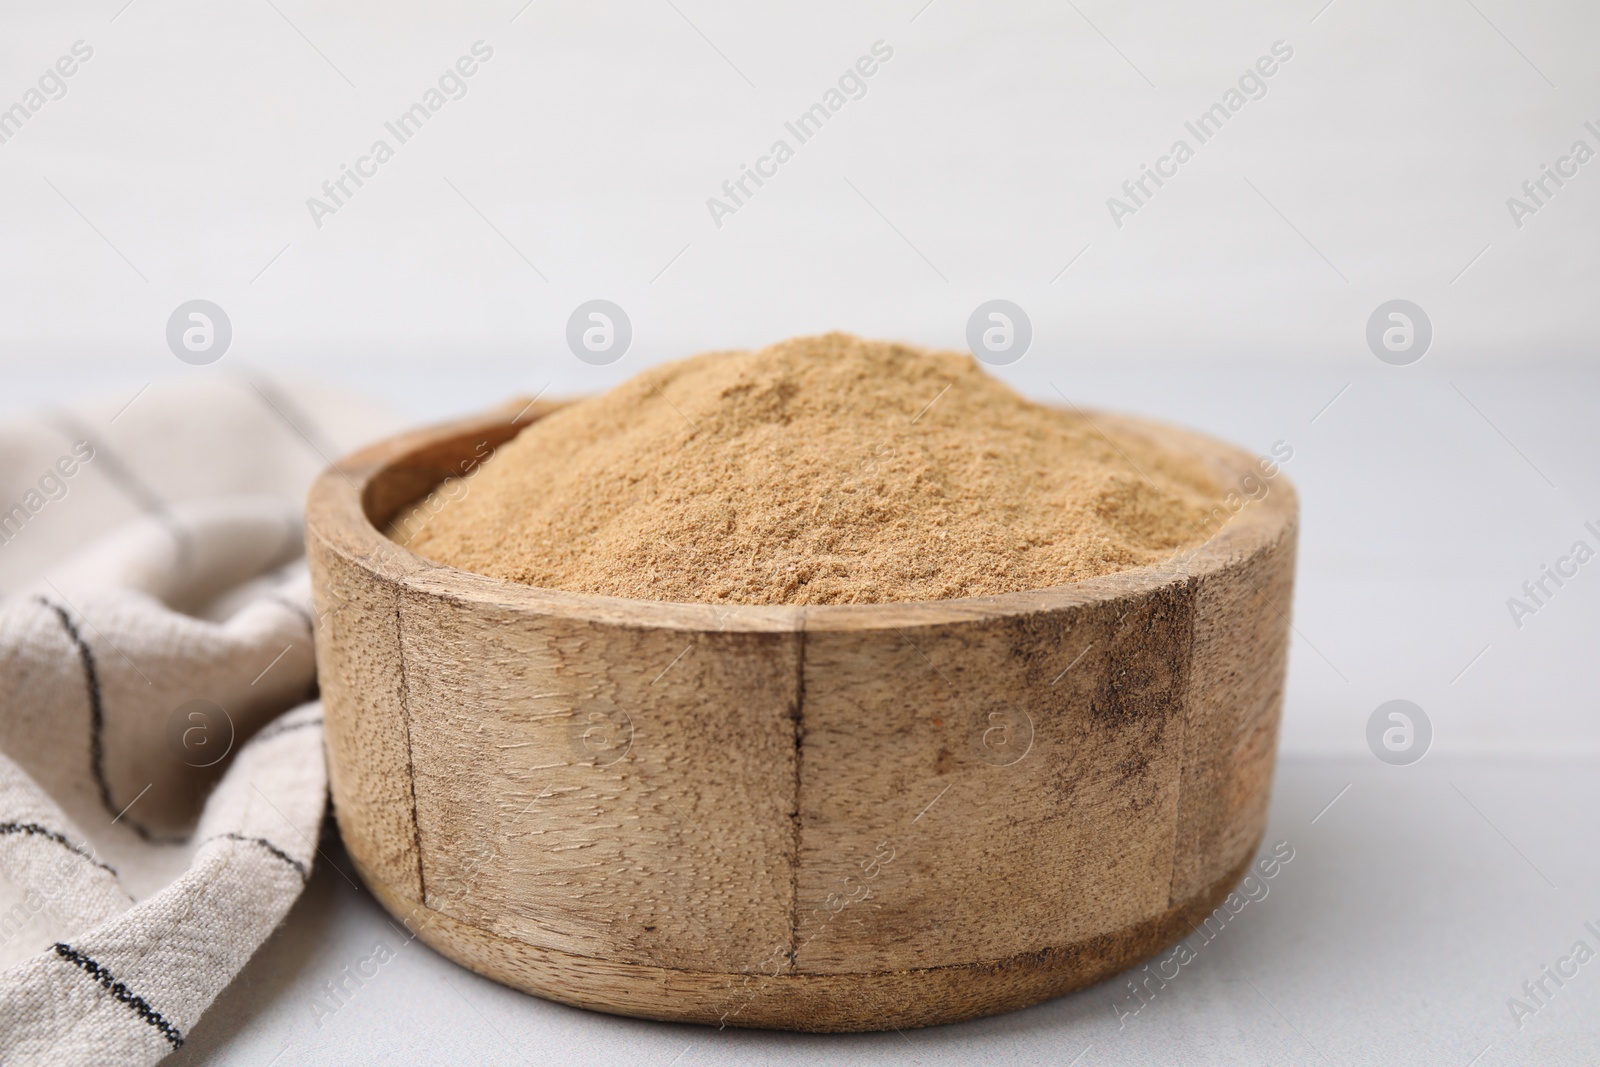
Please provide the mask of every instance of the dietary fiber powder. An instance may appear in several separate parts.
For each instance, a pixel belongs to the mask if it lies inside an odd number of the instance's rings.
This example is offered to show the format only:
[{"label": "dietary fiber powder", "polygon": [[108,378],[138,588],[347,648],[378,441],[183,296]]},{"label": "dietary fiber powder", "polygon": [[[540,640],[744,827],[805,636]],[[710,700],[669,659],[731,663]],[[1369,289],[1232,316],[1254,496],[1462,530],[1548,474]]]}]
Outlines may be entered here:
[{"label": "dietary fiber powder", "polygon": [[453,479],[391,525],[390,536],[430,560],[494,577],[549,588],[653,600],[745,604],[826,604],[934,600],[1044,588],[1156,562],[1202,540],[1200,524],[1222,493],[1195,461],[1097,424],[1082,414],[1029,401],[986,373],[971,356],[833,334],[792,339],[757,351],[714,352],[648,369],[607,393],[571,404],[531,424],[465,478]]}]

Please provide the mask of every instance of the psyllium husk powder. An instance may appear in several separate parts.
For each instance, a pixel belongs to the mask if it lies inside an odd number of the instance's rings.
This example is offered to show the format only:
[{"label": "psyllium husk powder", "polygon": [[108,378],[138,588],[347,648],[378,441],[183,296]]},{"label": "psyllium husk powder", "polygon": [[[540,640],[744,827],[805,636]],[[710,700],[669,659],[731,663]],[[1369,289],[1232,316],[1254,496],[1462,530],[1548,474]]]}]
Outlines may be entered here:
[{"label": "psyllium husk powder", "polygon": [[451,480],[391,525],[390,536],[426,558],[476,573],[541,587],[651,600],[743,604],[838,604],[937,600],[1045,588],[1156,562],[1203,540],[1200,524],[1222,492],[1195,460],[1098,426],[1082,414],[1029,401],[983,371],[971,356],[833,334],[788,340],[757,351],[714,352],[651,368],[609,392],[562,408],[527,427],[466,477]]}]

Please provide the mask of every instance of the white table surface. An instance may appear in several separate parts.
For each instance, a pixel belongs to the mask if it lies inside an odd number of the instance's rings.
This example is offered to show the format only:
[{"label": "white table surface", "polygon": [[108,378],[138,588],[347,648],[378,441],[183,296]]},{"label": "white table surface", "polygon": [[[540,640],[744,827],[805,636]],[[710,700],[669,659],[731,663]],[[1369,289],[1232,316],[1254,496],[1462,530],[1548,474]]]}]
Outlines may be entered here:
[{"label": "white table surface", "polygon": [[[1293,440],[1297,453],[1285,468],[1303,498],[1303,521],[1289,675],[1269,841],[1290,840],[1297,858],[1160,1000],[1118,1029],[1112,988],[1101,987],[1002,1018],[898,1035],[827,1037],[708,1030],[619,1019],[542,1002],[473,976],[419,944],[406,946],[367,893],[333,868],[344,863],[335,843],[285,925],[197,1026],[178,1062],[279,1063],[731,1064],[797,1062],[1039,1063],[1120,1064],[1468,1064],[1600,1063],[1600,961],[1589,966],[1519,1031],[1505,1002],[1600,920],[1600,663],[1600,575],[1584,570],[1519,630],[1504,603],[1600,516],[1600,422],[1591,416],[1600,374],[1564,362],[1515,371],[1456,367],[1447,360],[1394,369],[1370,359],[1307,369],[1250,361],[1201,367],[1084,367],[1043,354],[1012,377],[1025,391],[1047,397],[1053,380],[1081,403],[1177,419],[1264,452],[1277,440]],[[384,397],[414,420],[487,406],[517,384],[512,371],[489,364],[466,376],[422,366],[397,369]],[[1411,767],[1386,767],[1365,748],[1364,725],[1376,705],[1399,696],[1423,705],[1436,731],[1429,755]],[[382,942],[399,954],[330,1019],[313,1010],[322,986]],[[42,370],[22,378],[17,402],[74,394],[71,378]],[[1311,821],[1348,783],[1352,788],[1313,825]]]},{"label": "white table surface", "polygon": [[[586,1012],[520,994],[457,967],[419,942],[407,944],[332,843],[291,917],[194,1029],[174,1064],[388,1064],[668,1065],[853,1063],[986,1064],[1338,1065],[1479,1067],[1600,1063],[1600,957],[1589,963],[1518,1029],[1505,1003],[1581,939],[1600,949],[1584,922],[1600,922],[1600,760],[1429,757],[1409,767],[1388,767],[1371,758],[1289,758],[1279,765],[1267,841],[1288,841],[1295,852],[1259,902],[1249,904],[1139,1014],[1120,1020],[1114,1006],[1125,997],[1117,980],[1009,1015],[923,1030],[857,1035],[804,1035],[653,1023]],[[396,954],[331,1017],[313,1008],[320,988],[383,943]]]},{"label": "white table surface", "polygon": [[[1600,962],[1589,966],[1519,1030],[1505,1004],[1600,919],[1600,657],[1600,578],[1583,573],[1519,630],[1504,603],[1600,515],[1600,422],[1590,416],[1600,374],[1564,362],[1514,371],[1432,364],[1392,369],[1370,359],[1307,369],[1253,361],[1205,366],[1084,367],[1043,354],[1012,376],[1022,389],[1046,397],[1052,380],[1081,403],[1183,420],[1262,452],[1282,438],[1297,448],[1286,470],[1303,497],[1303,522],[1289,678],[1269,840],[1290,840],[1297,858],[1161,998],[1119,1030],[1107,985],[1005,1017],[905,1034],[829,1037],[710,1030],[619,1019],[549,1004],[482,980],[401,937],[366,892],[334,868],[350,869],[334,844],[286,924],[197,1026],[179,1061],[254,1064],[419,1062],[693,1064],[808,1062],[1030,1063],[1084,1064],[1441,1064],[1592,1063],[1600,1061]],[[517,383],[514,372],[489,363],[466,376],[423,366],[396,369],[384,397],[411,419],[433,419],[491,404]],[[1433,750],[1413,767],[1386,767],[1365,748],[1364,725],[1377,704],[1400,696],[1422,704],[1434,724]],[[383,942],[398,954],[331,1019],[313,1010],[322,986]],[[71,378],[42,369],[19,381],[14,403],[74,394]],[[1314,825],[1311,820],[1349,783],[1350,789]]]}]

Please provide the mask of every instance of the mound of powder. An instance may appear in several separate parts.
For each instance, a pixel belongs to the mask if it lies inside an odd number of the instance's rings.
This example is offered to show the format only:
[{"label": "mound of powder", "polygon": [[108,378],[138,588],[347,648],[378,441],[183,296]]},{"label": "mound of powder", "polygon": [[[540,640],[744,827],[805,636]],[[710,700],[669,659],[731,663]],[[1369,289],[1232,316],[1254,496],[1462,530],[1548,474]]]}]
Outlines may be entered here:
[{"label": "mound of powder", "polygon": [[833,334],[788,340],[758,351],[716,352],[652,368],[607,393],[564,407],[529,426],[464,479],[453,479],[391,525],[390,536],[426,558],[473,572],[537,586],[652,600],[752,604],[815,604],[935,600],[1043,588],[1155,562],[1201,539],[1198,525],[1222,493],[1196,463],[1134,439],[1110,440],[1083,415],[1028,401],[981,370],[973,357]]}]

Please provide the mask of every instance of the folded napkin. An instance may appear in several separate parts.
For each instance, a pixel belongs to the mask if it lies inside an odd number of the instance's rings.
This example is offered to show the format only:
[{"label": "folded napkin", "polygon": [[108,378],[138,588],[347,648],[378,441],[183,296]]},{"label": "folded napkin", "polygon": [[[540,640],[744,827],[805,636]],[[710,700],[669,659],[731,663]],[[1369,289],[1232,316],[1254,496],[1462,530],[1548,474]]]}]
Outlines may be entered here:
[{"label": "folded napkin", "polygon": [[312,476],[336,454],[393,428],[392,418],[331,391],[211,377],[198,384],[147,389],[134,398],[0,424],[0,1063],[151,1064],[167,1056],[283,918],[310,876],[326,802],[320,706],[315,699],[312,613],[302,557],[301,500]]}]

